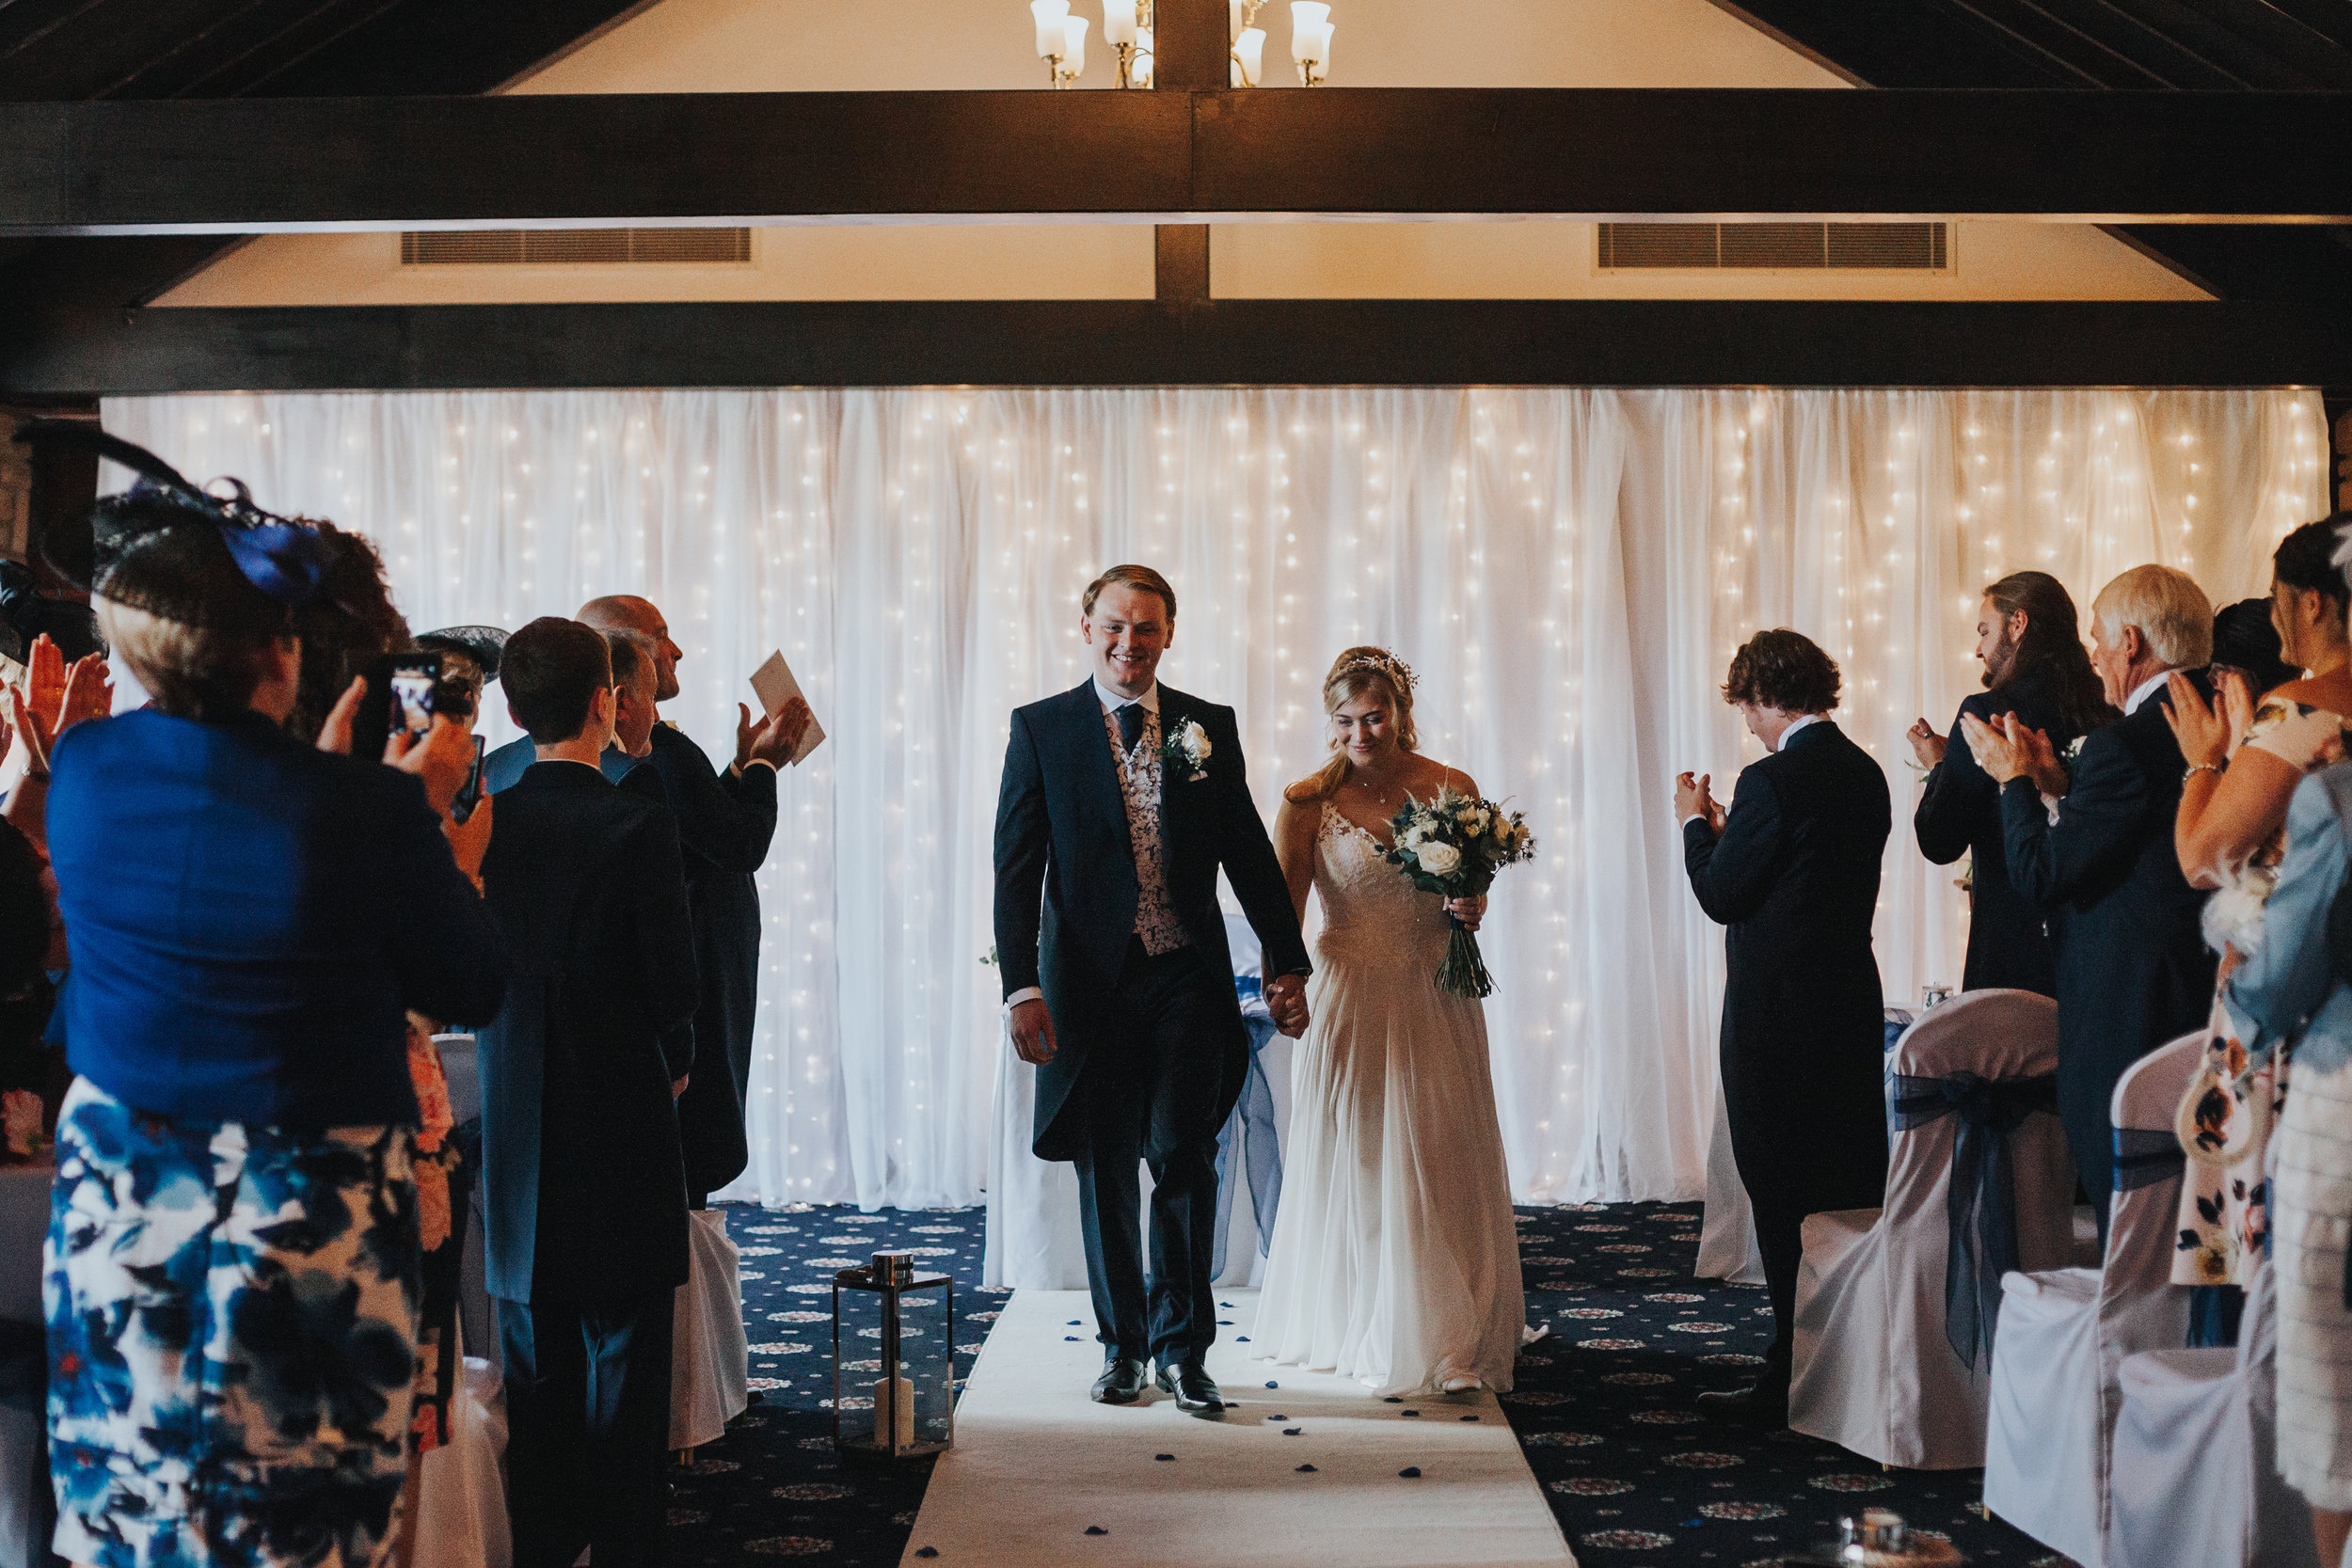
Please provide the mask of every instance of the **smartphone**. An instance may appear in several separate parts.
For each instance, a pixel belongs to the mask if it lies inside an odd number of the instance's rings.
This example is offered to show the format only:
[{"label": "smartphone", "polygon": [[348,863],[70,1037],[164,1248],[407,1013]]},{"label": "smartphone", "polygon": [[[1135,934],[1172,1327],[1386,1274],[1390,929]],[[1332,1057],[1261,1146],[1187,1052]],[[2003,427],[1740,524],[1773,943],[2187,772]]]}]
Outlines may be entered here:
[{"label": "smartphone", "polygon": [[452,816],[460,823],[467,820],[482,799],[485,752],[485,738],[477,735],[473,739],[474,752],[471,767],[465,782],[453,800]]},{"label": "smartphone", "polygon": [[364,755],[377,755],[396,731],[421,736],[431,728],[436,707],[436,689],[439,681],[442,656],[437,653],[416,652],[380,656],[367,671],[367,689],[354,724],[354,753]]}]

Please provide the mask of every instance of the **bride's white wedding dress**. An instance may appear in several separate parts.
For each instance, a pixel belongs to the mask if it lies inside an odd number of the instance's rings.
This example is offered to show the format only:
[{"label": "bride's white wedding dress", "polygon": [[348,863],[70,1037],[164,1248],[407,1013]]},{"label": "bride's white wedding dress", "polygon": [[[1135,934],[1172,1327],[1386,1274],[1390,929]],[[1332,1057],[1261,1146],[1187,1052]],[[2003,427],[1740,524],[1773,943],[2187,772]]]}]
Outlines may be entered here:
[{"label": "bride's white wedding dress", "polygon": [[1508,1391],[1525,1319],[1524,1297],[1481,1003],[1439,992],[1433,984],[1451,930],[1439,898],[1418,891],[1383,856],[1380,841],[1325,802],[1315,839],[1314,881],[1325,915],[1310,992],[1312,1021],[1297,1050],[1283,1186],[1253,1337],[1259,1356],[1353,1377],[1383,1395],[1424,1393],[1466,1378]]}]

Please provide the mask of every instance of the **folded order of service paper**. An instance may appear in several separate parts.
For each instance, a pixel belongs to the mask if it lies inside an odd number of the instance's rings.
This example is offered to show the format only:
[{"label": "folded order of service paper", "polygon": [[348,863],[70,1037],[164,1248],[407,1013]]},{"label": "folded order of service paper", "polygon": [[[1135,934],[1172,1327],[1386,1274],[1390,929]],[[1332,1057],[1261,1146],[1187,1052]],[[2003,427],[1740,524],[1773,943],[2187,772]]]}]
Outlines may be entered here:
[{"label": "folded order of service paper", "polygon": [[[771,718],[791,700],[805,695],[779,650],[771,653],[749,678],[766,717]],[[827,737],[822,727],[813,717],[795,752],[788,760],[795,765],[805,759]]]}]

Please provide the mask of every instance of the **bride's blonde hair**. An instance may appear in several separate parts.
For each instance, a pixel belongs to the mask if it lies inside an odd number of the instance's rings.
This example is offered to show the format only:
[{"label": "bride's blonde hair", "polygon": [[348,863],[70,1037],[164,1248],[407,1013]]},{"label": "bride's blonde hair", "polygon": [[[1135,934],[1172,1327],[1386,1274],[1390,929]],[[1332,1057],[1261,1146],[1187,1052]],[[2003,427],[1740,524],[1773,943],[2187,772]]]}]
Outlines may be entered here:
[{"label": "bride's blonde hair", "polygon": [[[1411,669],[1388,650],[1364,644],[1345,650],[1337,657],[1323,684],[1323,701],[1327,717],[1375,688],[1386,693],[1395,715],[1398,743],[1402,752],[1416,752],[1418,739],[1413,715],[1413,689],[1417,680]],[[1285,790],[1285,799],[1297,803],[1327,797],[1343,783],[1351,766],[1335,737],[1328,743],[1334,754],[1327,764],[1311,775]]]}]

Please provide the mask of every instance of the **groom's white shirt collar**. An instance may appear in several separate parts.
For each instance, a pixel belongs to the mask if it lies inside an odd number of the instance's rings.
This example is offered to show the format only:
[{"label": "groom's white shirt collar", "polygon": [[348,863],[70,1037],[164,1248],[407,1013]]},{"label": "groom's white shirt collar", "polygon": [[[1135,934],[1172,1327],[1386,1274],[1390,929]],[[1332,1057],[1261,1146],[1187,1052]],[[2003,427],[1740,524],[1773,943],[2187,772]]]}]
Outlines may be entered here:
[{"label": "groom's white shirt collar", "polygon": [[1140,703],[1148,712],[1155,715],[1159,712],[1160,689],[1156,681],[1141,698],[1129,698],[1120,694],[1104,683],[1098,674],[1093,678],[1092,685],[1104,712],[1110,713],[1132,702]]}]

